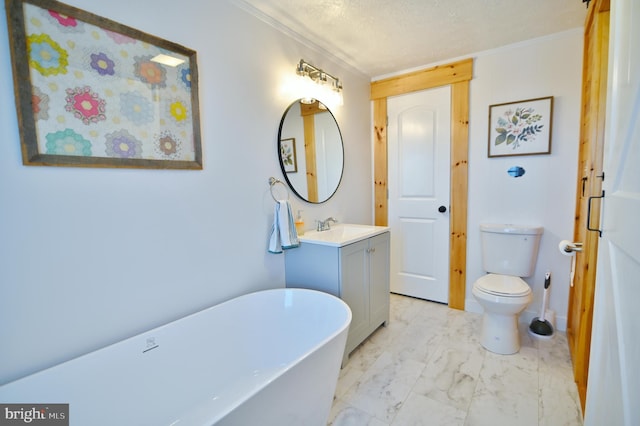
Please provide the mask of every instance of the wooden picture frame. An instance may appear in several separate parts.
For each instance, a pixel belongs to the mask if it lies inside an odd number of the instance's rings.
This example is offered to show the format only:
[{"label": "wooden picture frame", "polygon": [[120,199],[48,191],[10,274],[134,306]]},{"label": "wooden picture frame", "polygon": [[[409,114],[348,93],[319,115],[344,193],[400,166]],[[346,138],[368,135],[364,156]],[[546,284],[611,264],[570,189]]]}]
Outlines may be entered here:
[{"label": "wooden picture frame", "polygon": [[197,62],[195,51],[65,4],[50,0],[5,0],[9,32],[16,102],[20,131],[23,165],[173,169],[202,169],[201,141],[199,115]]},{"label": "wooden picture frame", "polygon": [[280,139],[280,156],[281,162],[283,169],[286,173],[296,173],[298,170],[297,165],[296,142],[295,138]]},{"label": "wooden picture frame", "polygon": [[552,118],[553,114],[553,96],[493,105],[489,106],[488,157],[494,157],[547,154],[551,153]]}]

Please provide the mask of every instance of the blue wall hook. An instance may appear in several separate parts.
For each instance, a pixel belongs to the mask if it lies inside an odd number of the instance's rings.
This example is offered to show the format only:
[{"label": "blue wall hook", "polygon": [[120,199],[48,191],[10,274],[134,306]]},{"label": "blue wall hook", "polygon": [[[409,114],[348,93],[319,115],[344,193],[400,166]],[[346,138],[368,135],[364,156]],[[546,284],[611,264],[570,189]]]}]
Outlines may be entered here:
[{"label": "blue wall hook", "polygon": [[510,176],[515,178],[523,176],[525,173],[525,169],[519,166],[514,166],[509,169],[508,170],[507,172]]}]

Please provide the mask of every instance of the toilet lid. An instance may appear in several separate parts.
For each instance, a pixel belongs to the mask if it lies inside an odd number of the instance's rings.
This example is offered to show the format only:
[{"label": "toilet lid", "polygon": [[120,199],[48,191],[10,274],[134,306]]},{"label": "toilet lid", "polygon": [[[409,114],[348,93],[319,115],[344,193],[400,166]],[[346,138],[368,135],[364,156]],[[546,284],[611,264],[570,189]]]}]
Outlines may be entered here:
[{"label": "toilet lid", "polygon": [[529,294],[531,291],[530,287],[519,277],[496,274],[487,274],[477,280],[475,284],[477,289],[486,293],[502,296],[509,296],[514,297],[523,296]]}]

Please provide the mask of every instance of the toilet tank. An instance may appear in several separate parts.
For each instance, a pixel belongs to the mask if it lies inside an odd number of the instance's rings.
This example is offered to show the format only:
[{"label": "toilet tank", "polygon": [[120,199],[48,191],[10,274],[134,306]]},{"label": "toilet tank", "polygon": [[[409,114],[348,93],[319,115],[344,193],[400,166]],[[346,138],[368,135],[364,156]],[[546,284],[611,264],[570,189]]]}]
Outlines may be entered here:
[{"label": "toilet tank", "polygon": [[534,273],[538,252],[540,239],[543,232],[543,227],[525,226],[506,224],[481,224],[482,258],[483,268],[486,272],[523,277],[529,277]]}]

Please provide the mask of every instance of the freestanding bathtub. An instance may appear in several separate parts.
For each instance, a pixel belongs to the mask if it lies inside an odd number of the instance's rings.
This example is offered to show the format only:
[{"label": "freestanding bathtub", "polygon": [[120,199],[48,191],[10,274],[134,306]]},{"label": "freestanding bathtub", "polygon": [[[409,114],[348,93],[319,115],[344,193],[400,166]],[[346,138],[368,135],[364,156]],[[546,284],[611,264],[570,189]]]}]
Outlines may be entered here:
[{"label": "freestanding bathtub", "polygon": [[332,403],[352,313],[345,303],[332,295],[304,289],[277,289],[253,293],[239,297],[61,364],[0,386],[0,403],[44,404],[68,403],[70,425],[213,425],[326,425]]}]

